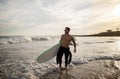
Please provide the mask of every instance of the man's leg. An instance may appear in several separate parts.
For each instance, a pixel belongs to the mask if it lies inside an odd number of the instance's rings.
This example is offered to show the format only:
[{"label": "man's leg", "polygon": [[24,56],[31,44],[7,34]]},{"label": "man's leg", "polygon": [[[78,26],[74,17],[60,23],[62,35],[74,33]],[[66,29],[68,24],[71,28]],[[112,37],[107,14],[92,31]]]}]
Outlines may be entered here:
[{"label": "man's leg", "polygon": [[72,59],[72,54],[70,50],[69,51],[69,57],[68,64],[70,64]]},{"label": "man's leg", "polygon": [[60,55],[61,49],[61,47],[60,47],[57,53],[56,60],[57,64],[59,64]]},{"label": "man's leg", "polygon": [[68,60],[69,52],[67,50],[65,53],[65,68],[67,68]]},{"label": "man's leg", "polygon": [[63,50],[61,46],[59,50],[59,52],[58,50],[56,61],[57,59],[57,65],[58,63],[61,70],[62,58],[63,54]]},{"label": "man's leg", "polygon": [[60,70],[61,70],[62,59],[63,53],[64,52],[60,52],[59,64]]}]

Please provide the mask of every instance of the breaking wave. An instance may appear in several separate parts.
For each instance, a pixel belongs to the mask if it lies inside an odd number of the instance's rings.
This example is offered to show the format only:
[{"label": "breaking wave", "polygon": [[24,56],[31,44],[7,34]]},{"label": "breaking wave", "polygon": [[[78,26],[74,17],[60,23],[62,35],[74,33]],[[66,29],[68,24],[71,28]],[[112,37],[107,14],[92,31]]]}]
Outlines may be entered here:
[{"label": "breaking wave", "polygon": [[35,41],[47,41],[51,38],[47,37],[35,37],[21,36],[1,36],[0,39],[0,44],[10,44],[23,43]]}]

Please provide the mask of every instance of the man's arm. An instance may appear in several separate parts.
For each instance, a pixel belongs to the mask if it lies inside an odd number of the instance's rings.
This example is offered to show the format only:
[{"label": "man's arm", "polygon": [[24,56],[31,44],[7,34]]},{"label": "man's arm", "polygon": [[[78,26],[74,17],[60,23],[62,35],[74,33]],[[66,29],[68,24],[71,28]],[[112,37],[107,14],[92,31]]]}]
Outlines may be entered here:
[{"label": "man's arm", "polygon": [[76,43],[74,38],[72,36],[72,41],[74,45],[74,52],[76,52]]}]

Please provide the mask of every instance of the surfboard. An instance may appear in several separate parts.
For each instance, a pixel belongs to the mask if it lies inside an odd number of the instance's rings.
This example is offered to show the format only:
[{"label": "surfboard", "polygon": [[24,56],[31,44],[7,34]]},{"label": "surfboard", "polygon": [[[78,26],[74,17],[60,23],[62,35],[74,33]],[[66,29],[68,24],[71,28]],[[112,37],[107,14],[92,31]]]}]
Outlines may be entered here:
[{"label": "surfboard", "polygon": [[56,56],[60,46],[60,43],[57,43],[57,44],[48,49],[41,54],[37,57],[37,62],[39,63],[43,63],[55,57]]}]

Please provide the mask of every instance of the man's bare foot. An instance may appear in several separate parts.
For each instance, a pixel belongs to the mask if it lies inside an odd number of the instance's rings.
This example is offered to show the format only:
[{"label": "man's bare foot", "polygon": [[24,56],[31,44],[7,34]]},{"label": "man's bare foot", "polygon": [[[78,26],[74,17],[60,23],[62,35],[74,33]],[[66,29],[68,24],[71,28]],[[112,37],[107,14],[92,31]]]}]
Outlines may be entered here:
[{"label": "man's bare foot", "polygon": [[60,67],[60,71],[62,71],[66,69],[67,68]]},{"label": "man's bare foot", "polygon": [[67,67],[65,67],[65,70],[67,70]]}]

